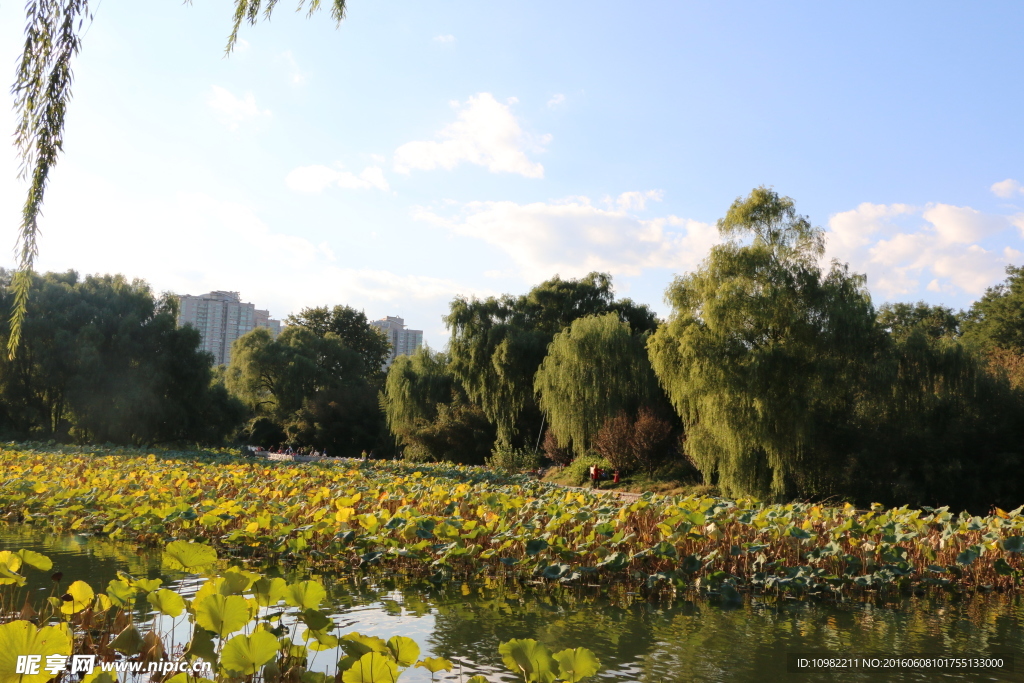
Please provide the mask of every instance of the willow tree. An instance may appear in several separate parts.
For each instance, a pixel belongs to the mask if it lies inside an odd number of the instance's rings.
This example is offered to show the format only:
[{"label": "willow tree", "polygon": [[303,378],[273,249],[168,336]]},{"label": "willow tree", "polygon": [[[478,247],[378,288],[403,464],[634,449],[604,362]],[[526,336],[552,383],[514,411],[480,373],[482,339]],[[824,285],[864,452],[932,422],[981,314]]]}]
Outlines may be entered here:
[{"label": "willow tree", "polygon": [[540,406],[558,443],[571,445],[577,456],[587,451],[606,420],[621,413],[635,415],[641,407],[658,401],[660,392],[646,352],[647,333],[633,334],[629,324],[613,313],[576,319],[568,329],[556,334],[535,377],[535,388]]},{"label": "willow tree", "polygon": [[496,425],[499,440],[509,445],[517,439],[532,446],[541,425],[541,417],[534,398],[534,377],[554,336],[583,316],[613,312],[636,332],[653,331],[657,323],[656,317],[646,306],[636,304],[629,299],[615,300],[610,275],[594,272],[580,279],[564,280],[557,276],[540,284],[523,296],[504,295],[483,300],[458,298],[453,301],[445,321],[451,333],[449,348],[452,372],[462,385],[470,399],[482,408],[490,421]]},{"label": "willow tree", "polygon": [[[81,48],[84,20],[92,21],[88,0],[32,0],[26,4],[25,44],[17,68],[12,91],[17,118],[15,141],[20,160],[19,178],[29,183],[17,240],[18,270],[11,285],[14,296],[14,306],[11,313],[11,333],[8,339],[8,354],[13,357],[18,347],[32,282],[31,274],[38,251],[38,222],[50,173],[62,149],[66,113],[71,97],[72,61]],[[280,0],[234,0],[233,17],[225,51],[229,55],[235,46],[241,26],[245,23],[255,25],[261,16],[268,19]],[[331,14],[337,25],[344,19],[347,0],[330,0]],[[307,12],[311,15],[322,8],[322,0],[309,0]],[[298,0],[298,10],[307,8],[306,0]]]},{"label": "willow tree", "polygon": [[651,337],[649,349],[654,370],[685,425],[687,453],[709,482],[716,483],[726,494],[771,497],[827,493],[833,469],[842,452],[848,420],[872,357],[884,337],[878,330],[864,280],[834,261],[826,272],[818,265],[824,249],[823,231],[796,212],[792,200],[762,186],[734,202],[717,227],[727,241],[715,247],[697,271],[677,278],[665,294],[673,309],[669,322]]}]

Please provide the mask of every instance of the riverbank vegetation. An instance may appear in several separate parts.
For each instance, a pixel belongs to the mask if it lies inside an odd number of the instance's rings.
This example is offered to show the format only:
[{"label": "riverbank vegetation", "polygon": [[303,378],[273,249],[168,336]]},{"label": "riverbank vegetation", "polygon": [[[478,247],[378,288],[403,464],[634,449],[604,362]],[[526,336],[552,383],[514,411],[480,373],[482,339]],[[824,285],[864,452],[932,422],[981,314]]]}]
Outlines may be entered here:
[{"label": "riverbank vegetation", "polygon": [[1024,577],[1024,507],[983,517],[941,509],[831,507],[798,503],[768,505],[745,498],[733,501],[707,496],[645,497],[631,502],[583,490],[570,490],[478,467],[422,465],[389,462],[281,463],[246,460],[226,455],[149,454],[143,455],[5,449],[0,454],[0,519],[50,532],[96,535],[144,546],[158,546],[171,539],[206,543],[225,556],[245,561],[304,562],[313,570],[382,570],[443,582],[491,576],[525,577],[548,583],[629,587],[651,595],[664,591],[709,590],[735,600],[747,591],[838,599],[853,591],[1016,590]]},{"label": "riverbank vegetation", "polygon": [[[145,445],[242,443],[312,449],[345,456],[400,457],[411,463],[435,462],[531,469],[602,460],[635,488],[645,481],[658,490],[708,490],[736,499],[826,501],[940,507],[981,513],[1020,506],[1024,471],[1024,269],[1009,267],[1006,281],[992,288],[966,312],[922,303],[873,305],[864,278],[837,262],[824,264],[824,232],[798,213],[792,200],[759,187],[733,203],[718,225],[723,239],[694,272],[680,274],[666,291],[672,314],[662,322],[644,305],[616,297],[610,276],[596,272],[579,279],[553,278],[520,295],[454,300],[445,321],[452,336],[445,351],[424,350],[396,359],[384,373],[387,343],[361,313],[343,305],[303,309],[276,340],[264,329],[238,339],[229,366],[211,370],[193,329],[174,329],[175,298],[156,299],[144,284],[116,278],[50,274],[37,279],[17,359],[0,361],[0,430],[10,438]],[[7,315],[15,303],[7,292],[0,305]]]}]

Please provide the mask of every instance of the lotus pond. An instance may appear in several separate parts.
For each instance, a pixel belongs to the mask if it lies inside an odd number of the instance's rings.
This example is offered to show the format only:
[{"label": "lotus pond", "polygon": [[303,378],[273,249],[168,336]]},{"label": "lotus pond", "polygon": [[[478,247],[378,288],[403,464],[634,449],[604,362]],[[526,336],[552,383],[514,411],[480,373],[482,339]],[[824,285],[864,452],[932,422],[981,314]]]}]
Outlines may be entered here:
[{"label": "lotus pond", "polygon": [[[447,658],[454,664],[451,672],[438,671],[433,680],[468,681],[471,675],[483,675],[487,681],[520,681],[503,664],[499,644],[515,639],[535,638],[554,652],[585,645],[600,659],[601,671],[590,680],[659,682],[694,681],[929,681],[933,680],[1024,681],[1024,674],[1005,672],[939,675],[922,672],[889,673],[797,674],[787,672],[787,652],[910,653],[1016,653],[1018,664],[1024,656],[1024,601],[1017,595],[998,594],[906,596],[884,601],[870,598],[840,602],[753,597],[736,604],[699,596],[649,600],[628,593],[614,598],[592,588],[484,579],[473,583],[443,583],[358,573],[312,576],[327,588],[320,610],[335,624],[337,634],[354,632],[386,639],[398,634],[416,641],[423,657]],[[54,570],[63,571],[62,591],[75,579],[85,580],[97,593],[129,575],[141,586],[172,591],[193,601],[203,580],[165,567],[159,551],[139,551],[126,544],[93,537],[45,534],[20,525],[0,528],[0,550],[31,550],[50,557]],[[191,633],[185,620],[170,620],[145,599],[135,599],[135,622],[142,634],[154,627],[165,634],[167,645],[188,643]],[[54,592],[50,572],[27,571],[28,583],[19,594],[42,598]],[[308,569],[296,566],[280,572],[270,569],[267,575],[298,583],[310,576]],[[317,654],[310,669],[328,671],[337,653],[329,649]],[[400,680],[414,683],[432,680],[427,669],[407,669]]]},{"label": "lotus pond", "polygon": [[[302,620],[300,601],[274,615],[279,628],[300,626],[313,655],[299,683],[317,683],[316,672],[332,674],[348,649],[331,640],[349,632],[370,636],[410,638],[421,656],[451,660],[451,671],[409,666],[401,681],[458,680],[523,681],[508,670],[508,643],[532,643],[557,658],[587,647],[600,661],[600,671],[587,680],[645,681],[823,680],[1023,680],[1024,673],[880,672],[788,673],[787,653],[981,655],[1011,652],[1024,670],[1024,606],[1020,593],[1024,524],[1022,509],[976,517],[951,511],[781,505],[703,498],[647,498],[629,503],[472,468],[374,463],[289,464],[247,461],[224,454],[47,451],[9,448],[0,453],[0,550],[39,552],[65,575],[55,587],[48,571],[27,571],[25,587],[7,585],[6,620],[17,618],[26,595],[43,599],[79,580],[89,585],[96,601],[129,585],[134,596],[117,625],[162,632],[169,652],[189,642],[197,614],[192,601],[214,590],[258,603],[257,576],[268,586],[322,585],[323,642],[308,643],[321,630]],[[168,543],[206,549],[217,562],[192,568],[166,561]],[[176,621],[158,607],[173,592],[190,610]],[[81,605],[79,621],[106,604]],[[380,655],[400,663],[400,646]]]}]

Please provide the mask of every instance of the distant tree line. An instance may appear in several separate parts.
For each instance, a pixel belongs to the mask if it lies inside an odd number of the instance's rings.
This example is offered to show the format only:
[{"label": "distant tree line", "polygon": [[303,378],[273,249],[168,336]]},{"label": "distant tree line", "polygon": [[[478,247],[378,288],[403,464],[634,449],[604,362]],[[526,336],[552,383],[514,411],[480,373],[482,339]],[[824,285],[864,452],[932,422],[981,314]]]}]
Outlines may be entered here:
[{"label": "distant tree line", "polygon": [[[837,261],[823,267],[824,233],[796,212],[793,201],[763,187],[735,201],[717,225],[724,239],[695,271],[678,276],[666,291],[671,315],[661,322],[647,306],[614,296],[610,275],[594,273],[580,279],[553,278],[522,295],[453,300],[445,322],[452,336],[445,352],[424,348],[382,369],[389,352],[387,340],[360,312],[346,306],[308,308],[291,317],[277,340],[260,328],[236,340],[229,367],[211,368],[212,357],[200,351],[198,331],[175,328],[176,299],[154,296],[145,284],[110,276],[79,278],[74,272],[37,276],[18,356],[0,362],[0,429],[13,437],[139,443],[233,441],[312,448],[334,455],[399,455],[409,460],[480,464],[497,449],[539,451],[556,464],[598,454],[623,472],[685,470],[729,496],[958,506],[984,511],[991,505],[1017,507],[1024,484],[1024,268],[1008,267],[1007,278],[963,312],[923,303],[873,306],[863,278]],[[14,304],[7,286],[0,303],[8,316]]]}]

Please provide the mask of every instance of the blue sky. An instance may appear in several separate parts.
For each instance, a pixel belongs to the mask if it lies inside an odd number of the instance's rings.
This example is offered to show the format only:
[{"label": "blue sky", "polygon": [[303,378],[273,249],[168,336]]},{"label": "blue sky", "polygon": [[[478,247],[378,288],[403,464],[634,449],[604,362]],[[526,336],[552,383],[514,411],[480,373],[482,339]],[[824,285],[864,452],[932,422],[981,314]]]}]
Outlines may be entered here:
[{"label": "blue sky", "polygon": [[[39,268],[119,273],[148,280],[156,290],[194,293],[227,288],[281,317],[306,305],[346,303],[373,318],[400,314],[436,348],[447,339],[441,319],[452,296],[522,291],[556,273],[568,278],[596,269],[614,273],[617,291],[668,313],[661,296],[672,277],[696,267],[717,238],[713,225],[733,199],[764,183],[795,199],[799,210],[827,230],[829,254],[866,273],[875,302],[921,299],[963,308],[1001,278],[1006,263],[1024,264],[1024,137],[1021,133],[1024,3],[696,3],[351,1],[348,18],[337,31],[326,12],[309,19],[282,3],[271,22],[245,29],[236,54],[222,58],[232,8],[228,0],[149,0],[133,3],[99,2],[78,63],[65,149],[47,196]],[[22,195],[13,147],[0,154],[0,239],[13,247]],[[0,2],[0,60],[12,75],[22,40],[23,6]],[[13,114],[0,107],[0,127],[13,132]]]}]

